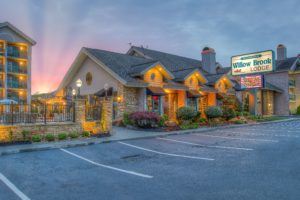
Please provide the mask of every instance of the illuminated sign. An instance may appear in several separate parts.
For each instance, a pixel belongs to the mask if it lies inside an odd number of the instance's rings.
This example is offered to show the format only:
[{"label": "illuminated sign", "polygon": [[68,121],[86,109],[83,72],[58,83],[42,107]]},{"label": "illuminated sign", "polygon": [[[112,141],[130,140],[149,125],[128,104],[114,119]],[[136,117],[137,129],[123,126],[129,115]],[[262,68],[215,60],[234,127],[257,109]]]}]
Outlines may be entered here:
[{"label": "illuminated sign", "polygon": [[260,73],[273,71],[275,58],[274,57],[274,53],[272,50],[268,50],[266,51],[265,51],[254,53],[235,56],[234,55],[231,59],[232,75],[240,75],[247,74]]},{"label": "illuminated sign", "polygon": [[240,81],[241,85],[241,88],[244,89],[261,88],[263,87],[263,79],[262,75],[254,75],[250,76],[242,76]]}]

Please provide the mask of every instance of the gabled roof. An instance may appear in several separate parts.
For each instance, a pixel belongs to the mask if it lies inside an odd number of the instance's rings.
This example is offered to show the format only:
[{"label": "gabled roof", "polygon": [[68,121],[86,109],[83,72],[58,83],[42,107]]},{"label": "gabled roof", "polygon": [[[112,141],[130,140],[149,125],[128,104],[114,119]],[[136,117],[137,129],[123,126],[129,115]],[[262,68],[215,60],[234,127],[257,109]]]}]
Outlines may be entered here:
[{"label": "gabled roof", "polygon": [[219,67],[221,68],[217,68],[217,74],[226,74],[230,72],[231,71],[231,67]]},{"label": "gabled roof", "polygon": [[176,55],[163,52],[149,49],[141,47],[132,46],[127,53],[127,54],[131,55],[135,52],[136,52],[141,56],[145,58],[149,58],[160,61],[168,70],[172,72],[190,69],[199,68],[204,75],[208,73],[202,69],[202,62],[203,61],[194,59]]},{"label": "gabled roof", "polygon": [[0,29],[6,27],[7,27],[12,30],[17,34],[23,38],[27,41],[32,45],[35,45],[36,43],[33,39],[28,36],[20,30],[8,22],[2,22],[4,23],[0,23]]},{"label": "gabled roof", "polygon": [[132,68],[132,66],[136,66],[141,65],[142,69],[147,68],[155,63],[156,61],[149,59],[141,58],[119,53],[102,50],[89,48],[84,48],[88,53],[90,55],[97,59],[97,61],[102,63],[126,82],[135,82],[138,80],[130,75]]},{"label": "gabled roof", "polygon": [[213,74],[211,75],[207,75],[206,77],[208,81],[208,83],[206,84],[210,85],[214,85],[220,78],[224,76],[224,74]]},{"label": "gabled roof", "polygon": [[144,75],[147,71],[154,67],[158,66],[159,64],[161,72],[166,72],[164,73],[163,73],[167,78],[172,79],[174,78],[173,74],[159,62],[154,60],[146,63],[136,65],[132,65],[130,69],[129,74],[130,75],[134,77],[136,76],[140,76]]},{"label": "gabled roof", "polygon": [[289,57],[291,58],[287,58],[284,60],[276,60],[276,71],[287,71],[291,70],[291,69],[293,65],[297,59],[297,57]]},{"label": "gabled roof", "polygon": [[173,73],[175,77],[175,79],[173,80],[178,81],[182,81],[186,80],[189,76],[196,72],[199,72],[202,77],[207,81],[209,81],[206,78],[198,68],[189,68],[191,69],[187,69],[178,71],[174,71]]}]

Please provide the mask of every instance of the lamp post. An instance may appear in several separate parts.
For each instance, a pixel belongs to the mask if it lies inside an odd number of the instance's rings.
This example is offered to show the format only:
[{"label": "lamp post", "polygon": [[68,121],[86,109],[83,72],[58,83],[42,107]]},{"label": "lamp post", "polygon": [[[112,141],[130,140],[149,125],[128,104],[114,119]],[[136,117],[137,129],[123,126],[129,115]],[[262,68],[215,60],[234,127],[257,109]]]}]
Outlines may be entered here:
[{"label": "lamp post", "polygon": [[72,89],[72,99],[73,101],[76,94],[76,90],[74,89]]},{"label": "lamp post", "polygon": [[82,85],[82,83],[81,79],[79,79],[76,81],[76,85],[78,89],[78,92],[77,97],[81,96],[80,95],[80,89]]},{"label": "lamp post", "polygon": [[107,99],[107,92],[109,88],[109,86],[106,82],[104,85],[105,95],[105,99]]}]

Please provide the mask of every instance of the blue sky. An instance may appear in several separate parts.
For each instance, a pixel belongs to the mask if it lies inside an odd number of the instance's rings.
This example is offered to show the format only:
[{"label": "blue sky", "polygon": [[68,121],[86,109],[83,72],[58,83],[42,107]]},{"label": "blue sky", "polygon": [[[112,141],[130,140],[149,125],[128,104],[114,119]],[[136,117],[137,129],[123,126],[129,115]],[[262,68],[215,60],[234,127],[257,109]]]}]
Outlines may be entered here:
[{"label": "blue sky", "polygon": [[300,51],[300,29],[299,0],[287,0],[283,1],[275,0],[256,1],[234,0],[163,0],[153,0],[149,1],[137,0],[116,0],[112,1],[92,0],[0,0],[0,21],[9,21],[37,41],[33,51],[33,92],[40,91],[49,91],[55,89],[69,67],[82,46],[97,48],[125,53],[129,47],[128,42],[138,46],[142,45],[154,49],[194,58],[201,59],[201,49],[205,46],[213,47],[216,51],[218,61],[224,66],[229,66],[231,56],[239,54],[269,49],[276,49],[277,44],[282,43],[288,47],[288,56],[296,56]]}]

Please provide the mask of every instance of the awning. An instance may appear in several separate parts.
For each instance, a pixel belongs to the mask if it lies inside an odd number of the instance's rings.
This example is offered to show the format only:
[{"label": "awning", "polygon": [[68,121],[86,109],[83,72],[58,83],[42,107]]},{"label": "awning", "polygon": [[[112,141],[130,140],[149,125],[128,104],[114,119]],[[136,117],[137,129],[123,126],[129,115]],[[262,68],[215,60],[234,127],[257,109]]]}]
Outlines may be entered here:
[{"label": "awning", "polygon": [[105,90],[106,89],[102,89],[95,93],[94,95],[100,97],[106,97],[106,95],[108,96],[112,96],[113,94],[113,87],[111,87],[107,90],[107,95]]},{"label": "awning", "polygon": [[161,96],[166,95],[166,94],[162,88],[160,87],[147,87],[147,95],[154,95]]},{"label": "awning", "polygon": [[200,91],[194,90],[191,90],[187,91],[187,97],[190,98],[197,98],[201,96],[202,95],[198,92]]},{"label": "awning", "polygon": [[215,88],[204,85],[201,85],[200,87],[200,91],[211,93],[217,93],[217,90]]},{"label": "awning", "polygon": [[262,90],[266,90],[273,91],[279,93],[283,93],[283,90],[275,86],[274,85],[267,82],[266,82],[263,88],[262,89]]}]

